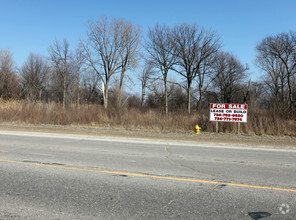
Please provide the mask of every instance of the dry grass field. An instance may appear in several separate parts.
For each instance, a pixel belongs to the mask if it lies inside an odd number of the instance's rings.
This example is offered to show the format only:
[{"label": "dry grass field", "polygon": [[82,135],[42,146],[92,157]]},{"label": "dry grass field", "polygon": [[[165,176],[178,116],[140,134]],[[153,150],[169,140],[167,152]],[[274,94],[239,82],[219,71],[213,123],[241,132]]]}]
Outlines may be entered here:
[{"label": "dry grass field", "polygon": [[[135,108],[124,108],[120,110],[111,110],[105,111],[101,105],[70,105],[65,109],[59,104],[53,102],[49,103],[20,101],[8,101],[0,100],[0,122],[39,125],[73,125],[107,128],[113,128],[133,130],[143,130],[167,132],[173,132],[188,133],[192,132],[194,126],[197,124],[202,128],[202,132],[215,132],[216,124],[209,121],[209,110],[204,110],[198,113],[194,112],[190,115],[183,113],[171,112],[167,116],[157,110],[143,110]],[[257,135],[296,136],[296,120],[285,120],[266,111],[253,111],[250,109],[248,113],[248,123],[242,123],[240,127],[240,134]],[[237,123],[219,123],[219,132],[222,133],[232,134],[237,132]]]}]

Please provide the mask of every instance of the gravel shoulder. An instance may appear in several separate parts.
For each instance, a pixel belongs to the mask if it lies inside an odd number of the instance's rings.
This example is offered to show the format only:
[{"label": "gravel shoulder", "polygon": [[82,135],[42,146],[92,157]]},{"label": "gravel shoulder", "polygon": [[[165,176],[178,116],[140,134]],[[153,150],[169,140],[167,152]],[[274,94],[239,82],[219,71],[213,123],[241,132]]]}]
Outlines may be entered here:
[{"label": "gravel shoulder", "polygon": [[115,137],[135,139],[154,139],[158,141],[188,142],[192,143],[209,144],[236,146],[245,147],[281,149],[296,149],[296,137],[284,136],[262,136],[240,135],[232,134],[214,133],[202,132],[198,135],[193,132],[189,133],[179,133],[163,132],[143,130],[131,130],[107,128],[80,126],[68,126],[46,125],[36,125],[18,124],[0,123],[0,131],[14,131],[33,132],[46,133],[61,134],[82,135],[104,137]]}]

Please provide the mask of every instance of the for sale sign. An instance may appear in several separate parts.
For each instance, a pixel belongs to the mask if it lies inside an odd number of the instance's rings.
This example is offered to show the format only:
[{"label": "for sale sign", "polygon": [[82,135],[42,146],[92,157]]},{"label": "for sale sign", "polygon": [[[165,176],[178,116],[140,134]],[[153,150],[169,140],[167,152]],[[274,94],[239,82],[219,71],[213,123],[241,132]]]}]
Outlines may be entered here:
[{"label": "for sale sign", "polygon": [[210,121],[227,122],[237,122],[246,123],[247,121],[247,111],[248,107],[247,104],[225,104],[211,103],[210,106]]}]

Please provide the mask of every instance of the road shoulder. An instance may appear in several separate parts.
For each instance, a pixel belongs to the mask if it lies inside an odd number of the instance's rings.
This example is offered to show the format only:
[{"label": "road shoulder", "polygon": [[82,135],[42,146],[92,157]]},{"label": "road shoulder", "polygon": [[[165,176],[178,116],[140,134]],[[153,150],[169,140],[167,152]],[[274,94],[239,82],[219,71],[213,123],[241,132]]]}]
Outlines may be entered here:
[{"label": "road shoulder", "polygon": [[203,132],[198,135],[192,132],[190,133],[178,133],[164,132],[141,130],[131,130],[108,128],[91,127],[81,126],[67,126],[45,125],[36,125],[14,124],[0,123],[0,131],[10,131],[29,132],[53,134],[65,134],[75,136],[86,135],[101,138],[122,138],[132,140],[152,140],[160,142],[167,142],[167,141],[179,143],[184,143],[209,144],[214,145],[244,147],[260,148],[283,149],[296,149],[296,137],[284,136],[261,136],[241,135]]}]

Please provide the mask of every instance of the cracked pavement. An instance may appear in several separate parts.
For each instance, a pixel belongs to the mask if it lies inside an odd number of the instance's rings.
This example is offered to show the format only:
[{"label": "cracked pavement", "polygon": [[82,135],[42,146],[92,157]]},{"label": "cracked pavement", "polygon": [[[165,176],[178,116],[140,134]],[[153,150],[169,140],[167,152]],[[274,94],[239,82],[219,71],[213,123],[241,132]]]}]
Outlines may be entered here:
[{"label": "cracked pavement", "polygon": [[[295,150],[244,148],[233,146],[221,145],[165,140],[129,139],[121,137],[99,137],[87,135],[74,135],[0,131],[0,220],[12,217],[23,219],[252,219],[257,216],[263,216],[267,219],[295,219],[296,214],[296,154]],[[281,207],[289,207],[288,213],[282,214]],[[270,189],[275,186],[279,189]],[[295,189],[291,191],[285,189]]]}]

